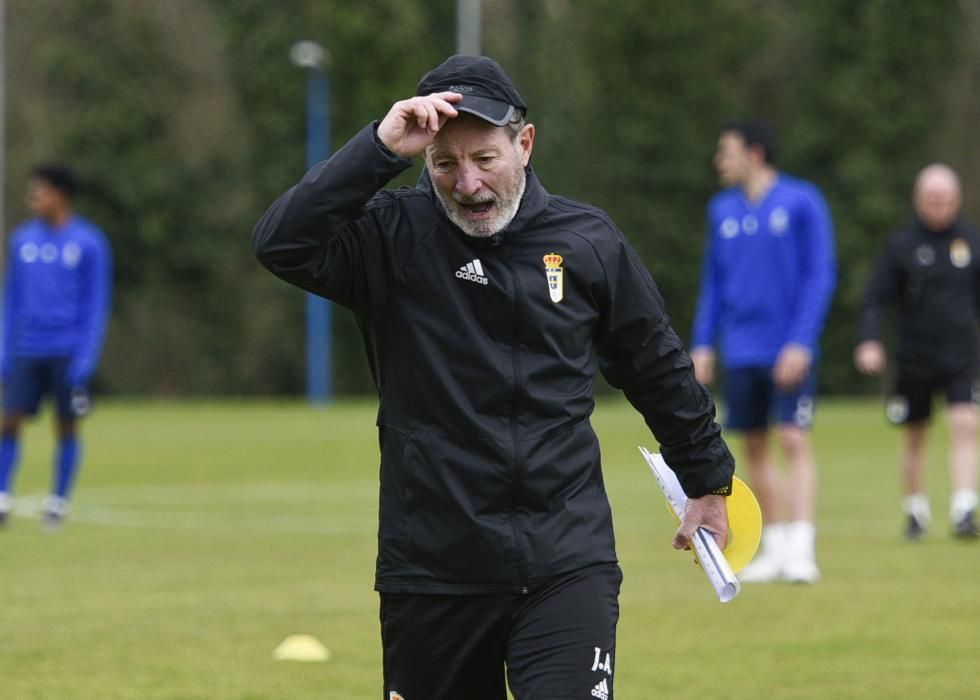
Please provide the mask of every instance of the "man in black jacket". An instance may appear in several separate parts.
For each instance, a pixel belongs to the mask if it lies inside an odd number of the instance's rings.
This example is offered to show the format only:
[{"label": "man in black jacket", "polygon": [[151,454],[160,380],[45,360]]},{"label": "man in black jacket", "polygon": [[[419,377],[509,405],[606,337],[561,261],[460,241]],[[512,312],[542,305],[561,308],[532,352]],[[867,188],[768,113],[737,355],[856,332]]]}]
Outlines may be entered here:
[{"label": "man in black jacket", "polygon": [[977,503],[977,416],[975,386],[978,370],[978,340],[977,323],[980,313],[980,242],[975,231],[960,220],[961,192],[958,176],[946,165],[932,164],[921,171],[915,183],[913,201],[916,217],[907,227],[893,235],[877,265],[867,292],[854,357],[858,370],[876,376],[885,370],[885,351],[881,339],[881,324],[888,306],[898,305],[899,317],[896,382],[886,406],[888,420],[905,428],[903,467],[905,495],[906,534],[911,540],[923,537],[932,515],[924,488],[925,442],[934,392],[945,392],[951,439],[950,460],[952,491],[950,514],[955,537],[976,538],[980,533],[974,520]]},{"label": "man in black jacket", "polygon": [[[720,435],[710,394],[694,379],[690,361],[669,322],[662,299],[639,257],[602,210],[547,193],[529,165],[536,128],[525,119],[526,105],[501,67],[486,57],[454,56],[422,77],[415,97],[397,102],[380,123],[369,124],[328,161],[318,165],[271,206],[252,234],[257,256],[273,273],[290,283],[345,305],[357,315],[380,400],[378,419],[381,447],[380,517],[376,588],[380,592],[385,698],[504,700],[505,676],[515,697],[612,697],[619,581],[609,503],[603,485],[598,442],[589,422],[597,369],[641,412],[691,500],[673,544],[681,549],[699,525],[725,540],[733,460]],[[418,186],[390,191],[382,187],[410,166],[412,157],[422,156],[426,166]]]}]

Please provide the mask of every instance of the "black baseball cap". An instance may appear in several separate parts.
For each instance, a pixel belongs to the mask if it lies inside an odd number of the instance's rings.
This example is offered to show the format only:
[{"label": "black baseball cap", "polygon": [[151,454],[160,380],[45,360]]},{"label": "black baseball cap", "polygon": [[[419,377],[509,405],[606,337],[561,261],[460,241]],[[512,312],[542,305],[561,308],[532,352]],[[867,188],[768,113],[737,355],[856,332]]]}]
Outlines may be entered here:
[{"label": "black baseball cap", "polygon": [[440,92],[454,92],[463,95],[463,99],[453,105],[457,110],[470,113],[497,126],[503,126],[512,120],[516,111],[520,111],[522,115],[526,113],[527,107],[508,76],[496,62],[485,56],[454,55],[422,77],[417,88],[417,95],[422,96]]}]

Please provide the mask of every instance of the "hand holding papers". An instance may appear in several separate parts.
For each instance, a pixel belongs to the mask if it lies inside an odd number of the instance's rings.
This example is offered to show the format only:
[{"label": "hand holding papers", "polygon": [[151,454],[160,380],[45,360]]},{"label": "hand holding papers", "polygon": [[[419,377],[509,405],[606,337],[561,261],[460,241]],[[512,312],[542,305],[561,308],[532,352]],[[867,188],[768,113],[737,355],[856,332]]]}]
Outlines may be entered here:
[{"label": "hand holding papers", "polygon": [[[732,495],[727,498],[730,534],[730,542],[723,555],[711,533],[700,527],[690,542],[699,563],[713,586],[720,601],[724,603],[734,599],[740,590],[740,585],[734,573],[742,568],[752,559],[758,546],[761,530],[761,512],[753,494],[743,482],[734,478]],[[651,453],[641,446],[640,451],[644,456],[664,494],[669,508],[678,520],[682,518],[688,499],[674,473],[659,454]]]}]

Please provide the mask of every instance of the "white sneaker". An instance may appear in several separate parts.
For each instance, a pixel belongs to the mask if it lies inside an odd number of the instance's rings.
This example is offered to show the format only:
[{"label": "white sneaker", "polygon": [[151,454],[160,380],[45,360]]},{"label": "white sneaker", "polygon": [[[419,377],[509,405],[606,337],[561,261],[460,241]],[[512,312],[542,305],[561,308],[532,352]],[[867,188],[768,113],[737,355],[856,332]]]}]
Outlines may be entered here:
[{"label": "white sneaker", "polygon": [[46,497],[44,501],[43,508],[42,525],[45,530],[54,532],[62,529],[68,510],[68,503],[67,499],[56,496],[52,494]]},{"label": "white sneaker", "polygon": [[761,538],[760,549],[754,558],[746,567],[736,574],[740,582],[747,583],[766,583],[780,580],[783,570],[783,562],[785,547],[785,527],[783,523],[772,523],[763,527]]},{"label": "white sneaker", "polygon": [[13,508],[13,501],[10,495],[6,492],[0,492],[0,526],[5,525]]},{"label": "white sneaker", "polygon": [[783,564],[780,556],[772,552],[764,552],[757,556],[743,569],[737,575],[738,580],[743,583],[767,583],[779,580],[783,574]]},{"label": "white sneaker", "polygon": [[792,583],[813,584],[819,580],[819,571],[817,566],[812,559],[795,557],[785,563],[783,570],[783,578],[787,581]]},{"label": "white sneaker", "polygon": [[815,528],[812,523],[805,521],[796,521],[786,525],[785,529],[786,543],[783,577],[787,582],[813,584],[819,579],[819,571],[815,562]]}]

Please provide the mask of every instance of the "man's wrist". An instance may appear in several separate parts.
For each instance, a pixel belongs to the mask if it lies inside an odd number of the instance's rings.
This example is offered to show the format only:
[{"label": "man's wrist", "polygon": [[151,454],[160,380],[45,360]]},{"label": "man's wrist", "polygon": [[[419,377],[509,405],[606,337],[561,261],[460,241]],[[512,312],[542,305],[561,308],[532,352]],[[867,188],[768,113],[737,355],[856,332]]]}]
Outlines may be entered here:
[{"label": "man's wrist", "polygon": [[727,497],[731,495],[732,491],[732,485],[730,482],[728,485],[722,486],[710,491],[705,492],[695,496],[688,496],[689,499],[697,499],[712,496]]},{"label": "man's wrist", "polygon": [[410,166],[412,163],[412,159],[398,154],[391,150],[380,137],[379,132],[380,122],[376,121],[373,124],[373,140],[380,153],[389,160],[393,162],[405,163]]}]

